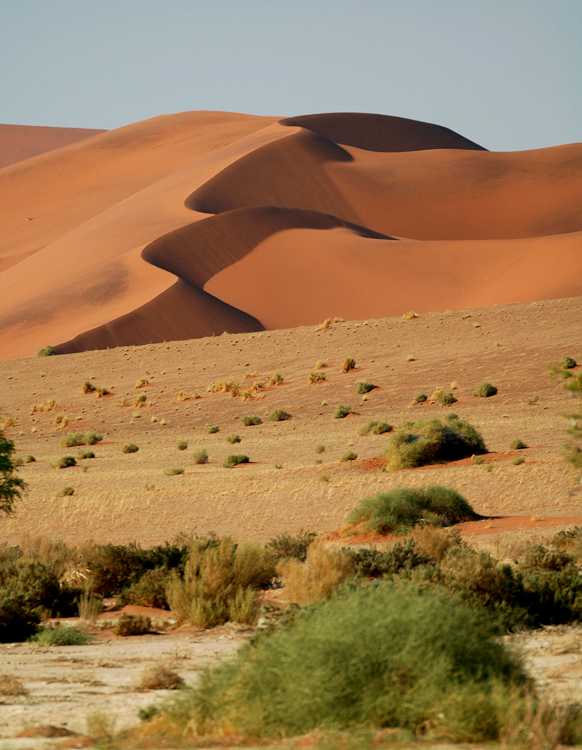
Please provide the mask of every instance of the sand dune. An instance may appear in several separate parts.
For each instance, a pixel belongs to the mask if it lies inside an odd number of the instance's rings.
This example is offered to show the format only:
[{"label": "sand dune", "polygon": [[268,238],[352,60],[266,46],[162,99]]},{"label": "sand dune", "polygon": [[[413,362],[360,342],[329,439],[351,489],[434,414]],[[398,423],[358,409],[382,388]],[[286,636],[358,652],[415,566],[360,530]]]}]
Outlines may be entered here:
[{"label": "sand dune", "polygon": [[97,348],[313,323],[333,313],[349,319],[397,315],[413,307],[419,311],[461,308],[582,294],[582,144],[574,144],[526,152],[492,153],[444,127],[394,117],[347,113],[316,115],[282,119],[213,112],[192,112],[160,117],[101,134],[0,169],[0,359],[31,355],[49,343],[62,353]]},{"label": "sand dune", "polygon": [[25,160],[54,149],[87,139],[105,132],[104,130],[81,129],[77,128],[49,127],[27,126],[0,124],[0,169],[15,163]]}]

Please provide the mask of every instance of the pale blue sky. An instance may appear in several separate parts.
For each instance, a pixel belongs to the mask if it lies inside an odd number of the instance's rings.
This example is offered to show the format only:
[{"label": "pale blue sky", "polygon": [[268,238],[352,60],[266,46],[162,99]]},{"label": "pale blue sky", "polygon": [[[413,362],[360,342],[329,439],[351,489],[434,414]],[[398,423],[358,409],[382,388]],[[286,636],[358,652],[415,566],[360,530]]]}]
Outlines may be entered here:
[{"label": "pale blue sky", "polygon": [[442,124],[494,150],[528,149],[582,140],[582,0],[284,0],[0,0],[0,123],[100,128],[113,128],[165,113],[204,109],[284,116],[330,111],[361,111],[396,115]]}]

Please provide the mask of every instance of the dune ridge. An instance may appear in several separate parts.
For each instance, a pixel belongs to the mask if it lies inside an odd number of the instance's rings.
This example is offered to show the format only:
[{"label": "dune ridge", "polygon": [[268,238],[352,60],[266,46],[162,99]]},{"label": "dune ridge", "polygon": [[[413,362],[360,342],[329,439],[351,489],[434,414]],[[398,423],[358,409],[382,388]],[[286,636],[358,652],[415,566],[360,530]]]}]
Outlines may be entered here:
[{"label": "dune ridge", "polygon": [[0,169],[46,152],[80,141],[84,140],[107,131],[96,129],[54,127],[28,126],[5,124],[0,124]]},{"label": "dune ridge", "polygon": [[349,319],[397,315],[409,309],[454,309],[582,294],[582,143],[514,153],[494,153],[443,127],[396,117],[355,113],[332,113],[280,119],[226,113],[190,112],[156,118],[98,135],[0,170],[0,270],[0,359],[28,356],[49,343],[61,353],[269,328],[313,324],[332,312]]}]

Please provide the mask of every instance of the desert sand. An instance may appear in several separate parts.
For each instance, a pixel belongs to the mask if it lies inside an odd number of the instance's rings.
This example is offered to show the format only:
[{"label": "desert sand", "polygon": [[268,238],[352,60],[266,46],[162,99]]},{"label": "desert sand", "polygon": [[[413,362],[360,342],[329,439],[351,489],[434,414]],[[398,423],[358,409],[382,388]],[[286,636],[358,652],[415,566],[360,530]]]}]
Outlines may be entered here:
[{"label": "desert sand", "polygon": [[421,313],[570,297],[582,294],[582,144],[573,144],[515,153],[493,153],[444,127],[381,115],[335,113],[282,119],[215,112],[189,112],[156,118],[90,137],[0,168],[0,360],[32,356],[41,348],[51,344],[60,354],[124,346],[316,324],[329,309],[348,320],[399,315],[412,308]]},{"label": "desert sand", "polygon": [[104,130],[77,128],[29,126],[0,124],[0,169],[49,151],[86,139],[104,132]]}]

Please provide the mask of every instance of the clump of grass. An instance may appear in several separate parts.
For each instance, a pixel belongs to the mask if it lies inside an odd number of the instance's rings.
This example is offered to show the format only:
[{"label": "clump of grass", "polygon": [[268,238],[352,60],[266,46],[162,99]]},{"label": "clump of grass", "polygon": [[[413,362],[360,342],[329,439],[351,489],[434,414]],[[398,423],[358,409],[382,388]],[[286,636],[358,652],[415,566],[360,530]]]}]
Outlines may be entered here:
[{"label": "clump of grass", "polygon": [[149,385],[149,381],[147,378],[143,377],[139,379],[138,379],[135,384],[135,388],[138,389],[146,386]]},{"label": "clump of grass", "polygon": [[71,646],[84,645],[92,640],[91,635],[81,630],[58,623],[55,625],[43,627],[36,635],[32,636],[30,640],[44,646]]},{"label": "clump of grass", "polygon": [[53,347],[51,346],[47,346],[47,347],[40,349],[37,353],[37,357],[44,357],[53,356],[57,355],[57,353]]},{"label": "clump of grass", "polygon": [[293,536],[287,533],[271,538],[266,545],[267,550],[276,560],[285,559],[295,559],[301,562],[305,561],[308,549],[317,536],[317,532],[304,532],[302,529],[297,535]]},{"label": "clump of grass", "polygon": [[318,384],[326,381],[326,373],[319,371],[312,371],[308,377],[308,384]]},{"label": "clump of grass", "polygon": [[423,393],[419,393],[414,396],[413,400],[413,404],[418,404],[425,403],[428,399],[427,395]]},{"label": "clump of grass", "polygon": [[453,489],[435,485],[431,485],[424,488],[396,488],[387,493],[381,493],[375,496],[366,498],[348,515],[347,522],[348,526],[361,526],[365,531],[382,534],[391,533],[405,533],[421,522],[443,527],[466,521],[475,520],[481,518],[461,495]]},{"label": "clump of grass", "polygon": [[357,393],[361,395],[366,394],[379,387],[373,384],[365,382],[360,382],[357,386]]},{"label": "clump of grass", "polygon": [[186,450],[188,448],[188,444],[187,441],[183,440],[178,440],[176,444],[176,446],[177,450],[182,451]]},{"label": "clump of grass", "polygon": [[103,440],[102,436],[91,431],[86,433],[73,433],[63,436],[60,441],[60,445],[63,447],[75,447],[85,445],[95,445]]},{"label": "clump of grass", "polygon": [[525,463],[525,458],[523,457],[517,457],[513,459],[512,464],[517,466],[518,465]]},{"label": "clump of grass", "polygon": [[270,377],[269,381],[269,385],[273,386],[280,385],[284,380],[283,376],[279,373],[275,373]]},{"label": "clump of grass", "polygon": [[240,464],[245,463],[249,463],[249,457],[243,454],[234,454],[226,457],[222,463],[223,468],[232,468]]},{"label": "clump of grass", "polygon": [[356,368],[356,363],[355,359],[350,357],[346,357],[343,363],[341,368],[341,372],[345,374],[352,370]]},{"label": "clump of grass", "polygon": [[53,399],[46,399],[42,404],[38,405],[35,404],[31,406],[30,413],[33,414],[39,412],[48,412],[53,410],[56,405],[56,401]]},{"label": "clump of grass", "polygon": [[[12,675],[0,673],[0,696],[23,696],[28,694],[28,693],[20,679]],[[41,356],[48,356],[46,355],[38,355]]]},{"label": "clump of grass", "polygon": [[153,665],[147,669],[142,673],[140,681],[136,688],[143,691],[168,689],[173,690],[182,688],[186,682],[176,672],[165,665]]},{"label": "clump of grass", "polygon": [[136,444],[130,443],[126,444],[124,444],[121,449],[121,452],[125,454],[129,454],[134,453],[139,451],[139,447]]},{"label": "clump of grass", "polygon": [[239,421],[245,426],[254,426],[262,424],[261,418],[257,416],[243,416]]},{"label": "clump of grass", "polygon": [[453,461],[487,452],[483,439],[476,429],[468,423],[460,419],[454,414],[450,414],[445,417],[444,423],[437,419],[404,423],[390,439],[385,455],[390,456],[390,468],[394,470],[416,467],[429,464]]},{"label": "clump of grass", "polygon": [[195,451],[192,455],[194,463],[200,465],[208,463],[208,455],[206,449],[200,449],[202,450]]},{"label": "clump of grass", "polygon": [[317,330],[327,330],[331,328],[331,322],[332,322],[331,318],[328,318],[324,320],[324,322],[319,325]]},{"label": "clump of grass", "polygon": [[57,460],[54,464],[52,464],[53,468],[62,469],[72,467],[77,465],[76,459],[72,456],[63,456]]},{"label": "clump of grass", "polygon": [[565,370],[575,368],[577,364],[576,360],[571,357],[564,355],[560,361],[560,367]]},{"label": "clump of grass", "polygon": [[317,481],[320,483],[328,483],[330,480],[330,475],[328,474],[322,474],[318,476]]},{"label": "clump of grass", "polygon": [[354,573],[354,569],[352,557],[343,550],[336,550],[327,548],[324,541],[314,540],[307,549],[305,563],[292,558],[280,566],[280,572],[285,588],[286,596],[291,603],[303,604],[330,597],[334,589]]},{"label": "clump of grass", "polygon": [[61,429],[65,429],[68,425],[70,421],[69,417],[62,413],[59,413],[54,416],[53,424]]},{"label": "clump of grass", "polygon": [[403,314],[402,319],[405,320],[409,320],[414,319],[419,317],[417,313],[416,312],[411,310],[412,311],[406,312],[408,313]]},{"label": "clump of grass", "polygon": [[473,396],[487,398],[497,394],[498,390],[497,388],[488,382],[484,381],[475,386],[473,392]]},{"label": "clump of grass", "polygon": [[476,465],[481,465],[485,462],[483,456],[473,454],[471,457],[472,462]]},{"label": "clump of grass", "polygon": [[327,367],[328,366],[326,362],[322,360],[318,360],[315,365],[315,370],[323,369]]},{"label": "clump of grass", "polygon": [[[265,385],[263,381],[257,381],[254,381],[250,389],[251,393],[253,394],[257,393],[265,388]],[[238,393],[235,395],[239,395]],[[231,395],[233,395],[232,392]]]},{"label": "clump of grass", "polygon": [[341,405],[336,406],[333,413],[333,419],[341,419],[345,418],[349,414],[356,414],[356,412],[349,406],[344,405],[340,404]]},{"label": "clump of grass", "polygon": [[533,396],[529,397],[525,400],[528,405],[534,405],[538,403],[539,402],[539,398],[538,394]]},{"label": "clump of grass", "polygon": [[59,496],[71,496],[75,494],[75,491],[73,487],[69,486],[64,486],[66,487],[63,487],[59,494]]},{"label": "clump of grass", "polygon": [[82,385],[80,389],[81,394],[84,395],[91,394],[89,393],[94,393],[96,389],[92,382],[90,381],[85,381]]},{"label": "clump of grass", "polygon": [[268,417],[269,421],[276,421],[276,422],[288,420],[292,418],[292,415],[280,408],[275,408],[269,412]]},{"label": "clump of grass", "polygon": [[352,461],[357,460],[358,456],[355,452],[351,451],[348,451],[344,454],[343,454],[339,460],[342,462],[348,462]]},{"label": "clump of grass", "polygon": [[234,434],[230,434],[226,437],[226,441],[230,444],[233,444],[240,443],[241,439],[239,435],[232,433]]},{"label": "clump of grass", "polygon": [[114,634],[117,636],[126,637],[136,635],[142,635],[151,631],[151,618],[140,614],[136,615],[130,615],[126,613],[122,613],[121,617],[117,621],[114,628]]},{"label": "clump of grass", "polygon": [[86,450],[79,450],[77,453],[77,458],[80,459],[94,459],[96,454],[92,451]]},{"label": "clump of grass", "polygon": [[25,464],[28,464],[36,461],[36,460],[34,456],[30,454],[29,454],[25,456],[24,461]]},{"label": "clump of grass", "polygon": [[135,398],[133,402],[133,406],[137,408],[141,408],[147,406],[147,394],[144,392]]},{"label": "clump of grass", "polygon": [[370,434],[377,435],[384,434],[393,430],[393,426],[385,422],[372,420],[361,426],[357,430],[357,434],[360,436],[365,436]]},{"label": "clump of grass", "polygon": [[195,392],[189,392],[180,390],[176,397],[176,402],[182,402],[191,400],[195,400],[200,398],[199,394]]},{"label": "clump of grass", "polygon": [[184,474],[185,470],[184,468],[166,468],[168,469],[164,469],[164,474],[169,476],[178,475]]},{"label": "clump of grass", "polygon": [[433,393],[429,399],[433,402],[438,402],[442,406],[451,405],[457,401],[457,399],[452,392],[446,392],[441,388],[437,388]]},{"label": "clump of grass", "polygon": [[220,431],[220,427],[216,425],[207,425],[206,428],[206,432],[209,434],[215,434],[219,432]]},{"label": "clump of grass", "polygon": [[105,396],[110,395],[110,390],[104,386],[96,386],[95,389],[95,393],[97,398],[100,398]]},{"label": "clump of grass", "polygon": [[517,438],[510,443],[510,449],[513,450],[520,450],[524,449],[528,447],[521,439]]},{"label": "clump of grass", "polygon": [[316,454],[320,454],[324,452],[325,452],[325,447],[323,444],[319,443],[314,446],[314,451]]}]

